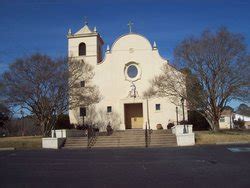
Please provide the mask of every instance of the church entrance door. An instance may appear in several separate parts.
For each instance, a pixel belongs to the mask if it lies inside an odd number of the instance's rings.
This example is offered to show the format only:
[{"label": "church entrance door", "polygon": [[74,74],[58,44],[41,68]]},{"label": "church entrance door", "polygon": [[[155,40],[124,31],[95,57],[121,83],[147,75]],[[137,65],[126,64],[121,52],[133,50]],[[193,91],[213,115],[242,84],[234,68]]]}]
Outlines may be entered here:
[{"label": "church entrance door", "polygon": [[125,123],[126,129],[142,129],[143,127],[143,108],[142,103],[132,103],[130,104],[124,104]]}]

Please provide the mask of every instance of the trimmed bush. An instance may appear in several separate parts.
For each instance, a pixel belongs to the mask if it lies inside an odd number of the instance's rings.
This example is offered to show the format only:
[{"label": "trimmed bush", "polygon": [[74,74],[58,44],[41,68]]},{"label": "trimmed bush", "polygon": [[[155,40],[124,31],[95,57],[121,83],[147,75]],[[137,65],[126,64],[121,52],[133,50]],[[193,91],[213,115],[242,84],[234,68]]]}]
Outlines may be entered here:
[{"label": "trimmed bush", "polygon": [[157,130],[162,130],[163,128],[161,124],[157,124],[156,126]]},{"label": "trimmed bush", "polygon": [[56,129],[71,129],[75,127],[71,124],[70,123],[69,116],[66,114],[61,114],[60,116],[59,114],[56,124]]}]

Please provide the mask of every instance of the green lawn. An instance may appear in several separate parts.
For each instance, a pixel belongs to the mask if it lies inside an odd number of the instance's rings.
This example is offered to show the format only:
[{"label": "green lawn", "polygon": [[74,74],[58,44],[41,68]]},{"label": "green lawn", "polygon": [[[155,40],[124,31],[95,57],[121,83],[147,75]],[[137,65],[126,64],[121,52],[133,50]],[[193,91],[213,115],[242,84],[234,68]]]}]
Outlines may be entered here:
[{"label": "green lawn", "polygon": [[[241,131],[233,130],[225,130],[216,133],[209,131],[195,131],[195,134],[196,144],[201,144],[199,145],[206,144],[215,144],[221,142],[249,142],[250,144],[250,130]],[[18,149],[38,149],[42,148],[42,137],[40,136],[21,136],[19,137],[1,137],[0,140],[0,148],[8,148],[10,147]]]},{"label": "green lawn", "polygon": [[250,131],[248,130],[243,130],[245,131],[239,130],[222,130],[224,131],[216,132],[217,133],[210,131],[195,131],[196,144],[214,144],[224,142],[250,142]]},{"label": "green lawn", "polygon": [[41,136],[21,136],[19,137],[1,137],[0,140],[0,148],[4,148],[11,147],[18,149],[40,149],[42,146],[42,141]]}]

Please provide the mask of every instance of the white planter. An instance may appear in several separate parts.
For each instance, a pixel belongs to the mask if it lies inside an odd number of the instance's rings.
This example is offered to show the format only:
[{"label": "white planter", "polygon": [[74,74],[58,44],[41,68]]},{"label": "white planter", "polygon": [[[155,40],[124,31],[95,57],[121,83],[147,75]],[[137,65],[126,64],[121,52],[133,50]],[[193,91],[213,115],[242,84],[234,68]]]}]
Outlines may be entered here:
[{"label": "white planter", "polygon": [[[177,135],[178,134],[183,134],[184,130],[184,125],[176,125],[171,128],[172,132],[172,133]],[[193,125],[192,125],[188,124],[190,125],[185,125],[187,130],[187,133],[192,133],[193,131]]]},{"label": "white planter", "polygon": [[187,134],[178,134],[176,135],[177,143],[178,146],[190,146],[195,145],[195,137],[194,133],[189,133]]},{"label": "white planter", "polygon": [[172,133],[176,135],[177,145],[180,146],[190,146],[195,145],[195,134],[193,132],[193,125],[186,125],[187,133],[184,133],[184,125],[177,125],[171,128],[172,129]]},{"label": "white planter", "polygon": [[65,140],[65,138],[42,138],[42,148],[57,149],[61,148]]}]

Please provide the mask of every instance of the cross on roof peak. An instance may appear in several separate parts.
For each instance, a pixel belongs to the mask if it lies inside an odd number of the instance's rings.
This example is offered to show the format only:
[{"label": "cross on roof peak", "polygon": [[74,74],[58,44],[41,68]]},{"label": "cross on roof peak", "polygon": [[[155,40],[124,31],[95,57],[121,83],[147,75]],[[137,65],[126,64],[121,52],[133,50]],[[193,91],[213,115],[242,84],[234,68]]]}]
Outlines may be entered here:
[{"label": "cross on roof peak", "polygon": [[132,33],[132,28],[133,22],[129,21],[129,23],[127,24],[129,28],[129,33]]},{"label": "cross on roof peak", "polygon": [[84,25],[88,25],[87,17],[85,15],[84,20]]}]

